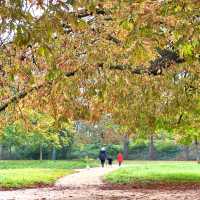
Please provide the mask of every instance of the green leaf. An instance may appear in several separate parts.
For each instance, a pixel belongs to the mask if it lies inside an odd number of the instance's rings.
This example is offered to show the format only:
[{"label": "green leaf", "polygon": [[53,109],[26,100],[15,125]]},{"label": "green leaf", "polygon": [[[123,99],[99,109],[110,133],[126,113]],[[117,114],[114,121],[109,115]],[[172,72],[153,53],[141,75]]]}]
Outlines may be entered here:
[{"label": "green leaf", "polygon": [[125,20],[121,22],[120,25],[122,28],[128,31],[131,31],[133,28],[133,24],[128,21],[130,20]]},{"label": "green leaf", "polygon": [[181,45],[180,49],[180,53],[182,57],[188,57],[193,55],[193,45],[189,43],[184,43],[186,44]]},{"label": "green leaf", "polygon": [[50,70],[46,77],[46,80],[51,81],[56,79],[61,76],[62,72],[58,69],[56,68],[51,70]]}]

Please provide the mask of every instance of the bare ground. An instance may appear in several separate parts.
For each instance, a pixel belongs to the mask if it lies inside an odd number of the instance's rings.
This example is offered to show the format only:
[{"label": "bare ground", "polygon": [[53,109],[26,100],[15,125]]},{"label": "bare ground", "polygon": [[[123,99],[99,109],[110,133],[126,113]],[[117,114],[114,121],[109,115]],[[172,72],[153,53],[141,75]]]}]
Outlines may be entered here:
[{"label": "bare ground", "polygon": [[200,189],[196,189],[194,188],[189,190],[185,188],[184,189],[179,189],[173,188],[173,191],[169,188],[165,189],[161,188],[154,188],[148,189],[119,187],[115,188],[110,185],[107,185],[103,183],[101,178],[104,174],[117,168],[117,165],[112,168],[106,168],[104,169],[100,168],[96,168],[80,170],[79,173],[73,174],[62,178],[56,183],[54,187],[33,189],[27,189],[11,191],[0,191],[0,200],[200,200]]}]

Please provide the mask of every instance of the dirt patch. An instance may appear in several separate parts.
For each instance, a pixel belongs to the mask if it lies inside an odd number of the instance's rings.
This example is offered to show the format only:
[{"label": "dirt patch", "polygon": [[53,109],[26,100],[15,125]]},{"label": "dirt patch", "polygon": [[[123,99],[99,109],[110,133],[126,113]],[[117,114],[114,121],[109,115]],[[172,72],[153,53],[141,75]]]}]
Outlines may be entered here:
[{"label": "dirt patch", "polygon": [[114,184],[106,183],[102,185],[99,186],[99,189],[104,190],[133,190],[137,189],[142,190],[140,189],[147,190],[159,190],[157,191],[164,190],[176,190],[180,191],[191,190],[200,190],[200,183],[194,183],[185,182],[179,183],[161,182],[145,182],[143,183],[122,184]]},{"label": "dirt patch", "polygon": [[12,187],[8,188],[4,187],[0,187],[0,191],[14,191],[23,189],[27,189],[42,188],[53,188],[54,186],[53,182],[52,184],[50,184],[37,183],[32,185],[26,186]]},{"label": "dirt patch", "polygon": [[187,190],[183,191],[175,190],[148,190],[142,189],[120,190],[102,190],[98,188],[88,189],[69,189],[47,188],[41,188],[39,189],[33,189],[13,191],[0,192],[0,200],[27,200],[25,199],[32,200],[82,200],[80,199],[87,200],[178,200],[200,200],[200,190]]}]

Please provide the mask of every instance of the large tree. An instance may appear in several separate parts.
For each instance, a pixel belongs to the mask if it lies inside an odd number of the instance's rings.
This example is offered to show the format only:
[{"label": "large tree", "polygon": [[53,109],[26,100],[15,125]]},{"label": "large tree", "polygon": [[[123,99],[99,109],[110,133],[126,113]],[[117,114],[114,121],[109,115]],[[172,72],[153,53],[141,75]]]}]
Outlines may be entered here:
[{"label": "large tree", "polygon": [[[71,1],[67,3],[63,1],[22,0],[12,1],[2,1],[0,6],[1,34],[1,45],[0,54],[1,58],[0,77],[0,98],[1,102],[0,111],[7,113],[0,116],[3,122],[14,121],[18,118],[23,116],[23,107],[36,108],[38,112],[48,113],[55,121],[55,127],[59,128],[64,120],[75,119],[97,120],[105,113],[110,113],[114,116],[118,112],[117,120],[127,127],[128,132],[136,132],[137,128],[146,125],[149,129],[149,134],[155,134],[157,117],[166,118],[171,115],[173,119],[175,111],[178,122],[193,109],[190,105],[186,103],[186,98],[191,100],[193,96],[188,97],[188,91],[199,98],[199,79],[200,25],[200,19],[199,15],[200,7],[199,1],[186,0],[173,1],[169,0],[157,1],[146,0],[140,1]],[[179,81],[183,75],[187,77],[185,82]]]}]

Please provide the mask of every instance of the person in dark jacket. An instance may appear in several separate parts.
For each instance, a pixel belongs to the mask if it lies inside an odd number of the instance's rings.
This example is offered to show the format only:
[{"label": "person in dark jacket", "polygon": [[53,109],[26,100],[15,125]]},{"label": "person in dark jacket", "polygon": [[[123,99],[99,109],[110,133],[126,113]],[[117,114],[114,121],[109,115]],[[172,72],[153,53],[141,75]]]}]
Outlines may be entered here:
[{"label": "person in dark jacket", "polygon": [[101,166],[104,167],[106,159],[107,159],[107,153],[105,148],[103,148],[105,147],[101,148],[99,155],[99,158],[101,162]]}]

